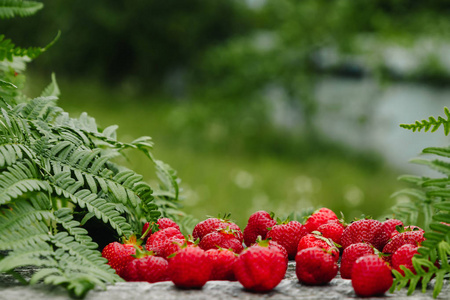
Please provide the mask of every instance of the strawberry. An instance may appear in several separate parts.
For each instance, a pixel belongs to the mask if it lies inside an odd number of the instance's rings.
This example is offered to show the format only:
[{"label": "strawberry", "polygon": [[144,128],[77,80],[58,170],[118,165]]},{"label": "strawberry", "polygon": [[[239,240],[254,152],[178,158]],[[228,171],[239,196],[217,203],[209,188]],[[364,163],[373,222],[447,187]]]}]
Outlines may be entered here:
[{"label": "strawberry", "polygon": [[299,281],[305,284],[310,285],[321,285],[330,282],[337,274],[338,270],[338,266],[336,260],[328,253],[324,249],[317,247],[310,248],[304,249],[298,252],[295,258],[296,264],[296,274]]},{"label": "strawberry", "polygon": [[333,221],[333,220],[321,225],[317,228],[317,231],[321,233],[323,237],[329,238],[330,239],[337,244],[341,245],[341,239],[343,232],[345,228],[343,224],[338,221]]},{"label": "strawberry", "polygon": [[165,281],[169,281],[168,270],[168,263],[166,259],[152,255],[144,254],[146,255],[141,257],[130,261],[123,270],[123,278],[127,281],[146,281],[150,283]]},{"label": "strawberry", "polygon": [[[178,224],[171,219],[169,218],[161,218],[157,220],[156,224],[157,230],[158,230],[167,229],[165,228],[173,227],[179,230],[180,230],[180,228]],[[142,231],[142,235],[144,235],[148,228],[149,228],[150,224],[149,222],[146,222],[143,227]],[[155,225],[154,221],[151,225]],[[149,234],[152,234],[152,231],[150,231]]]},{"label": "strawberry", "polygon": [[[411,225],[407,226],[404,226],[406,227],[400,226],[400,227],[396,227],[394,231],[392,231],[391,235],[391,239],[396,235],[402,232],[409,231],[420,231],[424,232],[425,231],[421,228],[417,226]],[[398,230],[396,229],[398,228]]]},{"label": "strawberry", "polygon": [[323,249],[328,252],[335,260],[337,262],[339,258],[339,251],[332,241],[324,237],[314,234],[308,234],[303,237],[300,240],[297,247],[297,252],[301,251],[301,250],[314,247],[318,247]]},{"label": "strawberry", "polygon": [[341,277],[345,279],[351,279],[351,273],[353,266],[354,262],[360,257],[369,254],[374,254],[374,250],[372,246],[368,244],[364,243],[356,243],[349,246],[343,251],[341,259],[340,272]]},{"label": "strawberry", "polygon": [[146,248],[148,251],[152,251],[156,253],[161,256],[163,256],[163,250],[169,243],[172,244],[173,239],[185,239],[181,232],[177,229],[173,227],[170,227],[165,229],[160,230],[152,234],[147,240],[146,244]]},{"label": "strawberry", "polygon": [[310,233],[318,229],[318,227],[322,225],[327,223],[332,220],[338,220],[338,218],[335,213],[331,210],[327,208],[321,208],[309,216],[305,223],[305,226],[308,232]]},{"label": "strawberry", "polygon": [[131,261],[135,259],[132,255],[136,254],[136,250],[132,244],[122,244],[117,242],[113,242],[104,247],[102,251],[102,256],[108,260],[108,264],[114,269],[119,276],[123,276],[122,272],[126,265]]},{"label": "strawberry", "polygon": [[179,250],[169,261],[168,271],[171,280],[178,288],[201,288],[209,280],[213,266],[208,256],[204,250],[196,246],[188,246]]},{"label": "strawberry", "polygon": [[176,237],[175,238],[171,238],[166,241],[166,242],[162,243],[158,249],[158,251],[157,255],[167,259],[173,254],[179,251],[183,246],[187,245],[191,245],[194,244],[190,241],[189,241],[184,238],[180,238]]},{"label": "strawberry", "polygon": [[306,228],[298,221],[291,221],[289,222],[285,222],[278,225],[273,226],[271,230],[267,233],[266,238],[276,242],[285,248],[288,254],[289,259],[294,259],[297,253],[297,247],[299,242],[301,238],[307,234]]},{"label": "strawberry", "polygon": [[207,234],[222,228],[224,229],[227,228],[233,230],[233,234],[242,242],[243,240],[243,234],[239,226],[227,219],[226,220],[227,214],[224,219],[214,218],[209,218],[205,220],[200,222],[195,226],[192,234],[194,239],[194,240],[199,239],[201,240]]},{"label": "strawberry", "polygon": [[399,220],[395,219],[387,219],[383,222],[382,223],[382,227],[378,241],[381,250],[384,246],[385,246],[392,236],[393,232],[397,232],[396,229],[397,226],[403,226],[403,222]]},{"label": "strawberry", "polygon": [[233,265],[237,259],[237,254],[232,251],[225,249],[210,249],[206,251],[206,252],[212,264],[212,269],[211,274],[209,280],[221,280],[236,281],[233,270]]},{"label": "strawberry", "polygon": [[405,272],[400,268],[400,266],[404,266],[415,274],[416,274],[416,272],[414,268],[412,263],[412,259],[415,254],[418,254],[418,246],[416,246],[409,244],[405,244],[396,250],[394,254],[393,254],[391,258],[392,262],[392,268],[396,270],[402,274],[402,276],[405,276]]},{"label": "strawberry", "polygon": [[393,279],[390,267],[381,258],[376,255],[364,255],[356,260],[353,266],[351,278],[353,288],[357,296],[367,297],[384,294],[391,286],[393,282]]},{"label": "strawberry", "polygon": [[289,261],[288,254],[286,248],[282,246],[278,243],[272,240],[269,240],[268,243],[268,247],[271,248],[276,248],[281,251],[283,255],[285,258],[286,264],[288,264],[288,259]]},{"label": "strawberry", "polygon": [[[414,231],[406,231],[398,234],[393,237],[384,247],[382,252],[385,254],[392,254],[396,252],[400,247],[406,244],[410,244],[414,246],[420,246],[425,239],[423,235],[424,235],[424,230],[416,230]],[[391,261],[392,256],[388,256],[384,258],[387,262]]]},{"label": "strawberry", "polygon": [[216,231],[214,231],[205,235],[199,243],[199,247],[206,251],[210,249],[217,249],[218,247],[231,250],[236,253],[240,253],[243,249],[242,242],[238,240],[232,232],[228,229],[219,229]]},{"label": "strawberry", "polygon": [[371,219],[362,219],[354,222],[347,226],[343,232],[341,239],[341,244],[344,250],[346,248],[351,244],[364,242],[372,245],[380,251],[382,247],[380,240],[382,229],[382,224],[380,221]]},{"label": "strawberry", "polygon": [[237,279],[243,286],[245,288],[251,291],[262,292],[270,291],[278,285],[284,277],[287,269],[287,265],[285,262],[285,258],[280,250],[274,247],[268,247],[268,241],[266,240],[245,249],[239,256],[233,266],[234,273]]},{"label": "strawberry", "polygon": [[244,242],[248,247],[255,243],[258,236],[261,236],[261,239],[266,239],[266,236],[269,230],[272,226],[276,225],[276,221],[273,219],[273,215],[270,214],[265,211],[257,211],[250,216],[247,224],[244,230]]}]

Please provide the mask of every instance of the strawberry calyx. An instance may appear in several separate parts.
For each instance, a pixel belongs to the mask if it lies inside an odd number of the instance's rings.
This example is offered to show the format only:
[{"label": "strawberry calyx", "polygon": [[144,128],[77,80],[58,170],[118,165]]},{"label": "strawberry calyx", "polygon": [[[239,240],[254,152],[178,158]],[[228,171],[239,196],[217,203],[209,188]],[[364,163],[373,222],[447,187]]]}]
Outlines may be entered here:
[{"label": "strawberry calyx", "polygon": [[261,236],[258,236],[256,240],[254,245],[257,245],[263,247],[269,247],[269,243],[271,239],[267,239],[263,240]]},{"label": "strawberry calyx", "polygon": [[136,253],[134,255],[130,255],[133,257],[137,259],[139,259],[148,256],[156,256],[156,253],[153,251],[149,251],[141,249],[143,248],[137,247],[135,246]]},{"label": "strawberry calyx", "polygon": [[341,210],[340,212],[341,217],[342,218],[338,219],[338,222],[344,226],[344,228],[348,226],[348,223],[346,223],[344,214]]},{"label": "strawberry calyx", "polygon": [[200,242],[200,238],[194,239],[193,234],[192,236],[191,234],[186,237],[186,244],[185,242],[186,246],[188,244],[195,246],[198,246]]},{"label": "strawberry calyx", "polygon": [[238,257],[239,255],[239,254],[235,252],[232,248],[224,248],[216,245],[218,251],[229,251],[233,253],[234,255],[234,256]]},{"label": "strawberry calyx", "polygon": [[275,218],[275,214],[272,210],[269,214],[270,218],[273,219]]},{"label": "strawberry calyx", "polygon": [[360,218],[356,217],[351,221],[351,223],[362,220],[372,220],[373,218],[372,216],[363,214],[359,217]]},{"label": "strawberry calyx", "polygon": [[137,247],[138,248],[142,248],[141,245],[143,241],[143,240],[137,238],[135,234],[133,234],[128,237],[128,238],[124,236],[122,237],[121,242],[122,244],[127,245],[132,245]]},{"label": "strawberry calyx", "polygon": [[240,232],[239,230],[235,229],[233,229],[229,226],[225,227],[227,228],[217,228],[214,230],[220,233],[230,234],[236,237],[236,233]]},{"label": "strawberry calyx", "polygon": [[327,243],[330,247],[341,248],[342,248],[342,246],[336,243],[332,240],[323,236],[321,232],[317,231],[312,231],[311,234],[314,234],[316,237],[317,238]]},{"label": "strawberry calyx", "polygon": [[209,215],[206,216],[209,218],[216,218],[222,222],[226,223],[230,223],[234,221],[231,220],[231,214],[229,211],[228,213],[224,213],[222,216],[220,213],[217,215],[217,217]]},{"label": "strawberry calyx", "polygon": [[289,216],[287,218],[283,220],[277,217],[276,220],[277,224],[276,222],[276,225],[284,225],[288,224],[291,220]]}]

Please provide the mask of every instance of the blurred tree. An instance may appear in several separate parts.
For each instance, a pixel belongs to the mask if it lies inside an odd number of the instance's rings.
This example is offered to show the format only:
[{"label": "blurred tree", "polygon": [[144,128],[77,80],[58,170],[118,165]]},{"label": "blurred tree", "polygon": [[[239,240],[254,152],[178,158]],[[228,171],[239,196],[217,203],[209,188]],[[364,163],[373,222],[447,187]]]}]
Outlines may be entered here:
[{"label": "blurred tree", "polygon": [[[251,14],[247,13],[247,7],[238,1],[219,0],[213,1],[190,0],[144,1],[114,1],[100,0],[92,2],[66,0],[68,1],[44,1],[46,9],[41,13],[22,23],[15,20],[9,20],[4,31],[13,36],[19,45],[46,43],[58,30],[62,30],[62,37],[50,56],[37,67],[54,70],[61,75],[97,77],[107,82],[115,83],[128,77],[140,84],[146,89],[157,87],[172,72],[189,67],[207,48],[232,36],[245,33],[251,24]],[[36,28],[42,29],[34,35],[29,35],[29,31]]]},{"label": "blurred tree", "polygon": [[[441,1],[419,2],[411,0],[394,1],[390,0],[359,1],[343,0],[329,1],[323,0],[266,0],[262,6],[255,11],[256,21],[252,31],[244,36],[234,36],[225,42],[210,49],[197,66],[191,77],[194,86],[200,87],[195,91],[216,99],[226,95],[227,99],[262,98],[262,93],[267,94],[268,89],[278,88],[283,91],[291,109],[300,112],[304,132],[312,138],[317,136],[313,124],[317,103],[314,98],[314,93],[319,76],[330,74],[355,77],[372,76],[383,78],[399,78],[398,74],[394,74],[384,59],[382,51],[390,43],[410,46],[424,37],[449,38],[450,21],[445,13],[450,10],[450,1]],[[424,61],[421,74],[429,73],[433,79],[444,78],[447,83],[450,74],[435,66],[440,64],[433,59],[433,65]],[[415,74],[399,74],[405,79],[425,79]]]},{"label": "blurred tree", "polygon": [[[53,70],[62,75],[96,77],[112,84],[125,80],[144,91],[157,90],[171,81],[169,90],[180,89],[185,93],[206,91],[212,95],[242,99],[259,93],[269,86],[282,87],[294,108],[301,107],[305,124],[309,124],[315,110],[315,102],[311,95],[318,75],[330,73],[351,76],[361,76],[370,72],[377,76],[399,77],[384,62],[379,51],[387,40],[404,45],[412,45],[424,37],[448,38],[450,0],[415,1],[411,0],[384,0],[362,1],[340,0],[329,1],[321,0],[218,0],[214,1],[186,0],[111,1],[101,0],[93,2],[68,0],[64,1],[44,1],[46,10],[22,23],[14,19],[6,21],[3,30],[21,46],[25,47],[31,44],[43,45],[49,42],[58,30],[62,31],[61,39],[50,55],[36,62],[35,69]],[[449,75],[439,67],[439,62],[431,58],[406,79],[429,79],[436,82],[446,81]],[[28,33],[37,28],[43,28],[33,36]]]}]

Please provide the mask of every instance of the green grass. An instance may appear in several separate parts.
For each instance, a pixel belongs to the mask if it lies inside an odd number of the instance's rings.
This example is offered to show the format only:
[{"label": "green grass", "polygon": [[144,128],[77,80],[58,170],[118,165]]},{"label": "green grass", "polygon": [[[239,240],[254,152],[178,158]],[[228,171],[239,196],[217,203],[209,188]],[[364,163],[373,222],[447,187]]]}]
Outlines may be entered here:
[{"label": "green grass", "polygon": [[[258,121],[261,115],[251,116],[247,111],[242,114],[242,106],[238,109],[235,103],[166,100],[153,96],[133,96],[119,89],[107,89],[99,85],[60,80],[61,95],[60,106],[75,116],[84,111],[96,118],[98,124],[105,127],[114,124],[119,125],[119,139],[128,141],[143,135],[151,136],[155,142],[154,153],[156,157],[171,165],[182,180],[183,210],[199,219],[230,212],[234,220],[243,228],[250,214],[258,210],[274,211],[280,217],[315,207],[326,206],[338,213],[342,211],[348,221],[363,214],[379,217],[388,213],[395,200],[389,197],[402,186],[396,179],[399,173],[384,165],[383,161],[368,154],[359,154],[338,145],[326,144],[317,145],[294,134],[279,133],[264,122]],[[153,167],[139,152],[129,152],[129,166],[142,175],[151,183],[155,180]],[[251,126],[241,126],[243,115],[246,119],[244,123]]]}]

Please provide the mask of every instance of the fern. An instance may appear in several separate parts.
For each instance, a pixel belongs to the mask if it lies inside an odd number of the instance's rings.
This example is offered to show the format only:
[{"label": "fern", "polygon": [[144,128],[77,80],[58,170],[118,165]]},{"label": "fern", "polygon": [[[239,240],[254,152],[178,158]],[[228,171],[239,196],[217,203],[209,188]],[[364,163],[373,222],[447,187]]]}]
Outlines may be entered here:
[{"label": "fern", "polygon": [[417,130],[418,131],[422,131],[420,130],[424,129],[425,133],[431,129],[431,133],[437,131],[440,126],[443,125],[444,129],[444,134],[447,136],[450,132],[450,112],[449,110],[446,106],[444,109],[445,116],[446,114],[446,119],[440,116],[436,119],[432,116],[431,116],[426,120],[416,121],[415,123],[411,124],[401,124],[400,127],[411,130],[414,132]]},{"label": "fern", "polygon": [[39,56],[49,48],[59,39],[60,33],[58,33],[54,40],[50,42],[47,46],[43,47],[33,47],[25,48],[17,47],[10,39],[6,39],[4,35],[0,35],[0,61],[7,60],[12,62],[14,57],[23,57],[25,56],[31,59],[33,59]]},{"label": "fern", "polygon": [[16,16],[24,17],[29,16],[34,14],[38,11],[43,8],[43,4],[39,2],[32,1],[14,0],[0,0],[0,18],[3,19],[8,18],[12,18]]},{"label": "fern", "polygon": [[[175,171],[166,164],[154,158],[151,152],[153,144],[150,137],[141,137],[130,143],[118,141],[115,125],[100,129],[94,118],[83,112],[79,118],[70,117],[57,103],[60,91],[53,73],[51,82],[37,98],[30,99],[22,93],[23,85],[13,67],[16,62],[24,64],[44,52],[53,42],[43,48],[33,47],[25,49],[16,46],[0,34],[0,252],[0,272],[10,273],[22,283],[40,283],[65,286],[73,297],[83,297],[88,291],[96,286],[102,287],[122,280],[106,263],[91,235],[84,227],[92,219],[99,220],[116,233],[115,238],[128,237],[134,233],[140,233],[145,222],[154,221],[162,214],[179,222],[184,229],[192,225],[194,219],[180,212],[179,181]],[[155,193],[142,176],[116,163],[115,158],[130,150],[142,152],[154,166],[161,183]],[[0,18],[31,15],[43,6],[39,3],[28,1],[0,0]],[[29,281],[14,270],[23,266],[34,266],[38,269]]]},{"label": "fern", "polygon": [[[450,147],[430,147],[424,149],[421,153],[435,155],[438,159],[415,159],[411,162],[426,166],[444,175],[444,177],[434,178],[411,176],[403,176],[399,178],[415,185],[416,187],[403,190],[394,195],[404,194],[412,198],[412,202],[396,205],[393,209],[397,216],[408,223],[422,226],[426,231],[424,235],[426,239],[419,248],[419,254],[413,258],[415,273],[404,269],[405,276],[394,270],[395,279],[391,291],[402,288],[409,284],[408,294],[412,293],[420,282],[424,293],[430,280],[435,276],[435,281],[433,295],[436,299],[439,294],[444,283],[444,278],[450,274],[449,260],[450,256],[450,163],[444,160],[450,158]],[[450,111],[445,107],[446,120],[440,116],[437,120],[430,116],[429,121],[425,120],[408,125],[400,125],[404,128],[419,131],[423,128],[427,131],[431,128],[436,132],[440,125],[444,125],[444,133],[448,136],[450,123]],[[439,267],[434,264],[439,261]]]}]

